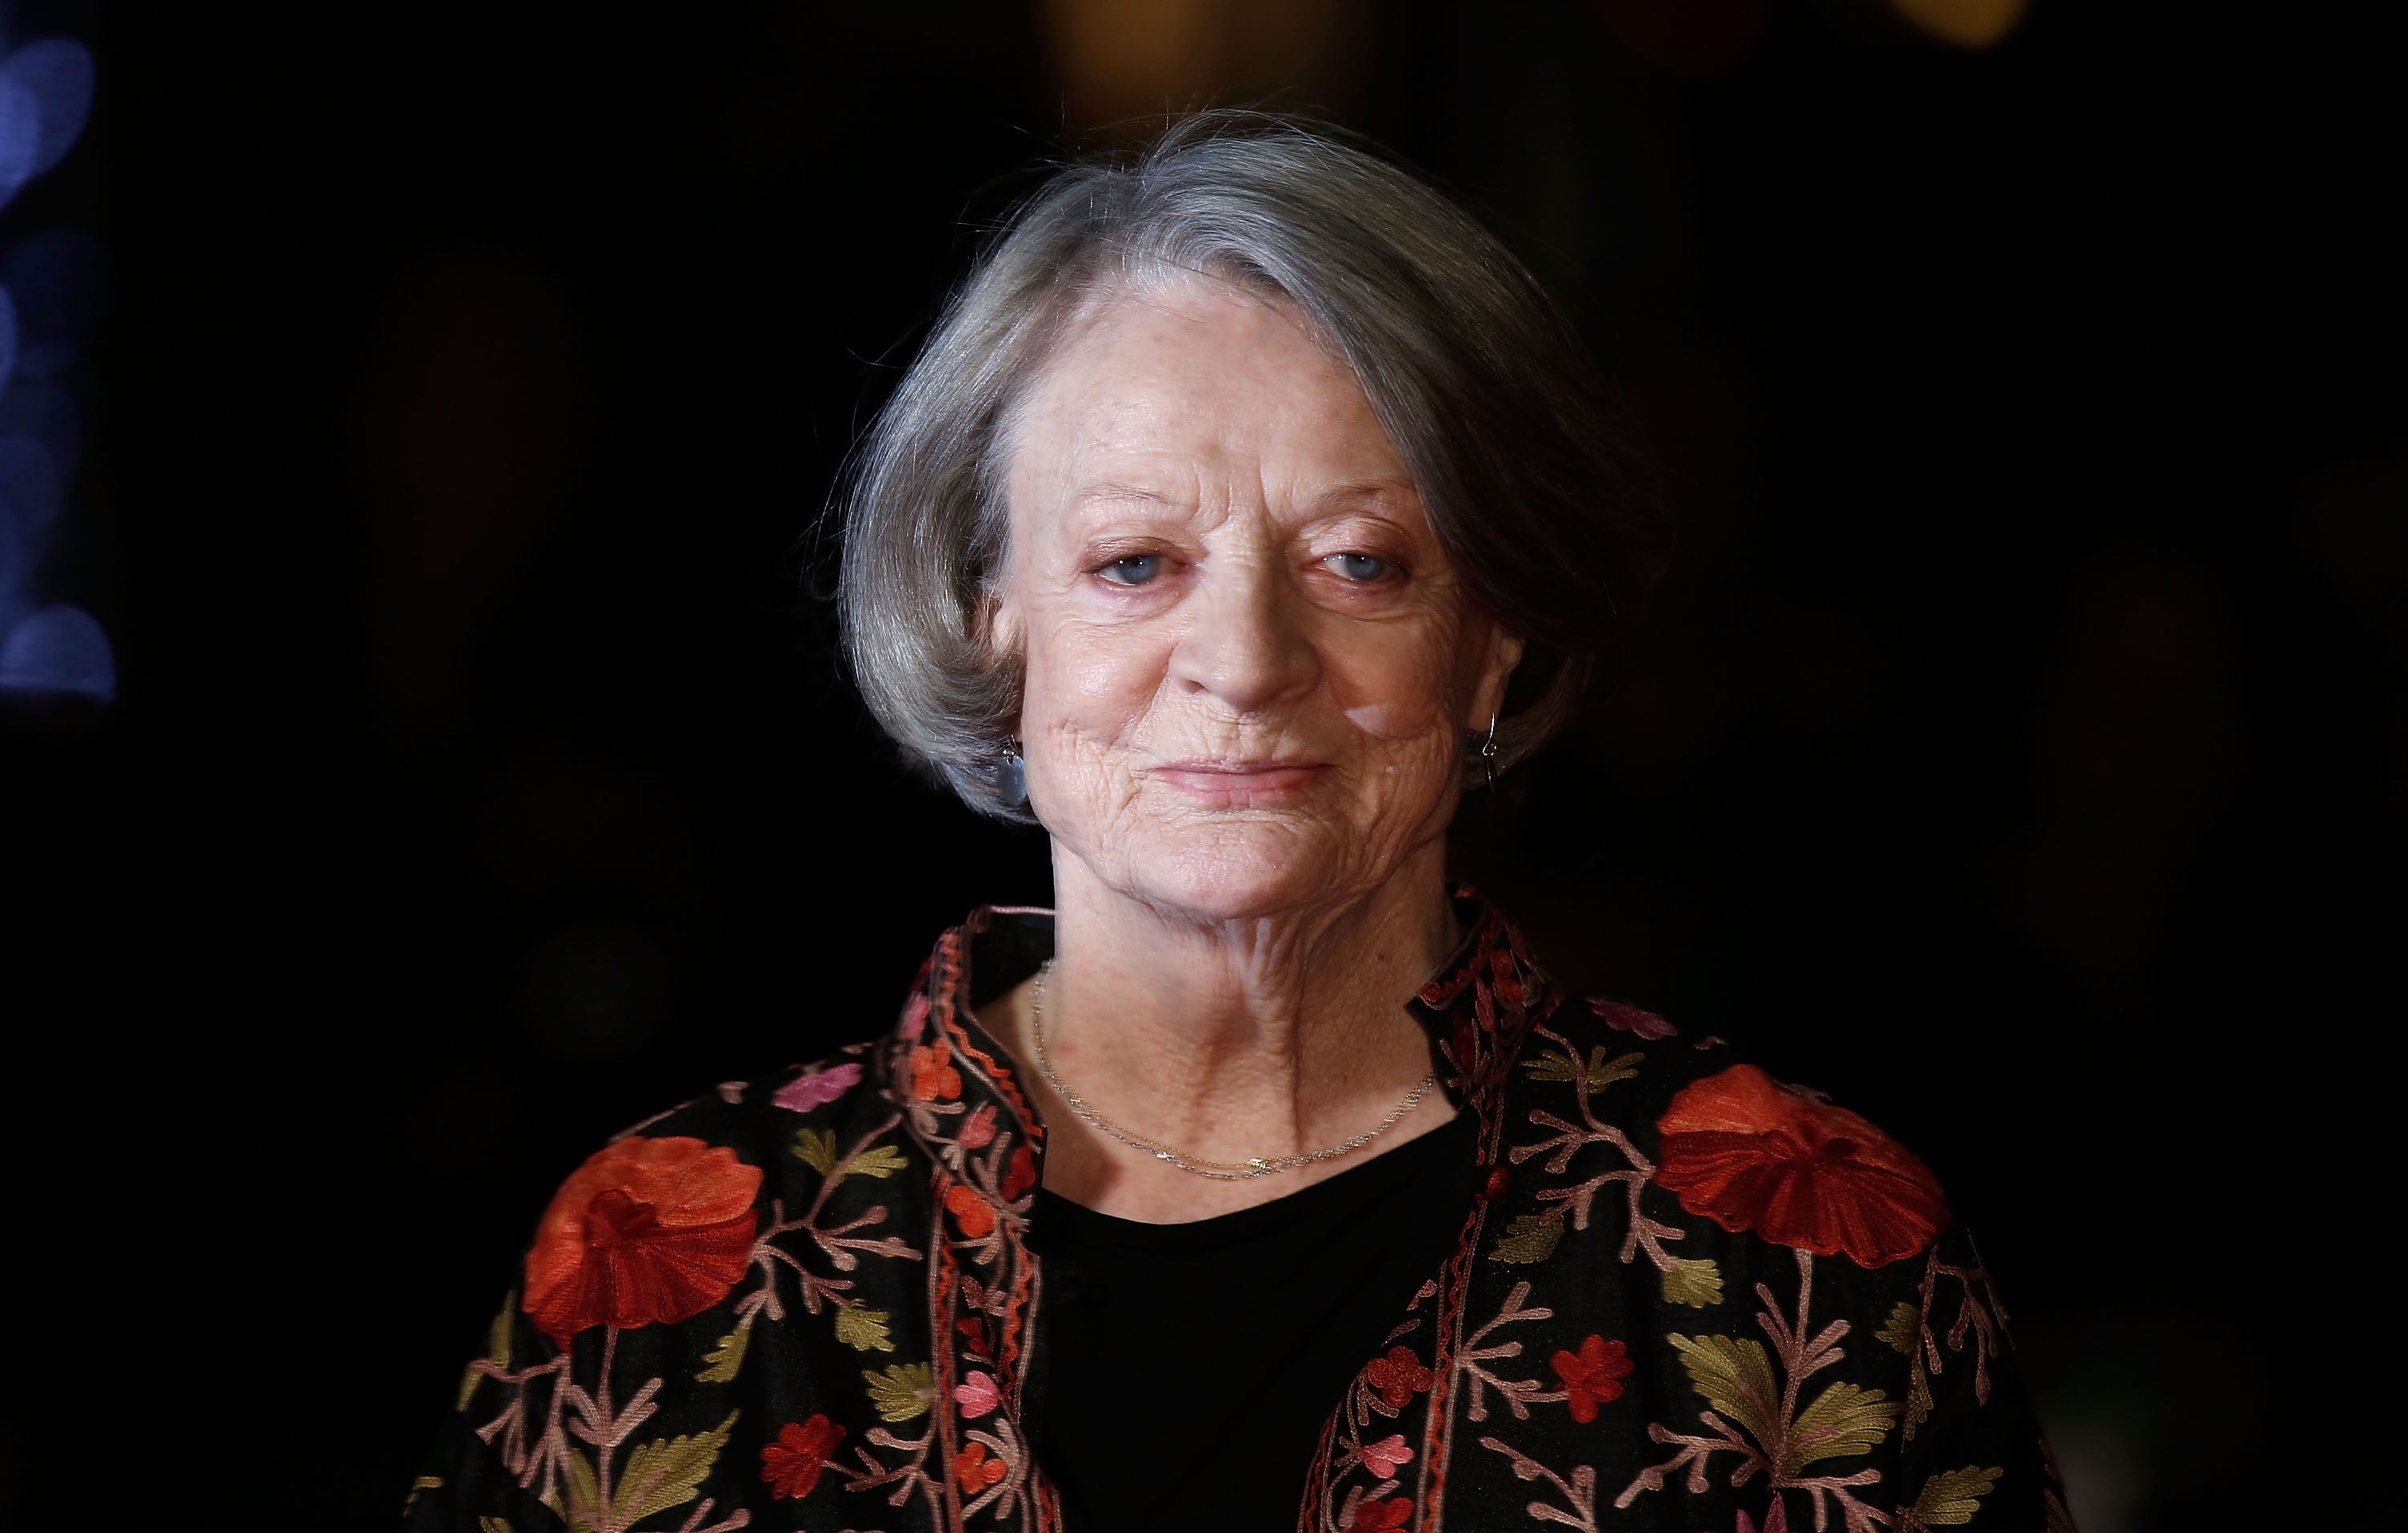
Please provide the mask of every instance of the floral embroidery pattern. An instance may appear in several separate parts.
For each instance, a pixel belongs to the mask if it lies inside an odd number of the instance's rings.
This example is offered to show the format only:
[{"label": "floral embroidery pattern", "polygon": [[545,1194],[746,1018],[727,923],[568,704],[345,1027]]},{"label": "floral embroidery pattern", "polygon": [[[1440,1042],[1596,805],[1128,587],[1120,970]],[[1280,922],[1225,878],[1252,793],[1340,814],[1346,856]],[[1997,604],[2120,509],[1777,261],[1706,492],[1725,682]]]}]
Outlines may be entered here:
[{"label": "floral embroidery pattern", "polygon": [[803,1424],[789,1423],[781,1428],[778,1440],[763,1447],[761,1478],[770,1484],[775,1498],[797,1498],[808,1496],[818,1485],[829,1455],[846,1436],[846,1429],[823,1414],[815,1414]]},{"label": "floral embroidery pattern", "polygon": [[847,1062],[820,1069],[808,1070],[775,1093],[772,1099],[775,1105],[791,1111],[807,1112],[838,1100],[858,1084],[862,1077],[862,1067],[856,1062]]},{"label": "floral embroidery pattern", "polygon": [[1563,1386],[1570,1415],[1584,1425],[1596,1420],[1600,1405],[1619,1398],[1623,1392],[1621,1381],[1634,1370],[1622,1340],[1608,1341],[1594,1333],[1584,1340],[1578,1353],[1559,1349],[1551,1359],[1551,1367]]},{"label": "floral embroidery pattern", "polygon": [[[1460,1103],[1473,1113],[1484,1170],[1455,1253],[1431,1275],[1337,1401],[1298,1497],[1300,1533],[1556,1526],[1691,1533],[2071,1532],[2071,1523],[2014,1376],[2013,1346],[1986,1270],[1920,1162],[1855,1114],[1778,1083],[1636,1007],[1566,998],[1494,911],[1413,1003]],[[577,1168],[545,1210],[515,1295],[463,1382],[453,1428],[406,1513],[412,1529],[530,1533],[559,1521],[586,1533],[729,1533],[756,1526],[1059,1533],[1061,1502],[1029,1447],[1031,1340],[1045,1291],[1025,1236],[1045,1137],[1008,1057],[978,1026],[968,1003],[971,942],[1008,913],[982,912],[939,943],[886,1038],[757,1084],[733,1081],[623,1137]],[[1175,1403],[1144,1403],[1163,1414],[1163,1441],[1180,1440]]]},{"label": "floral embroidery pattern", "polygon": [[1734,1232],[1759,1231],[1767,1239],[1825,1256],[1844,1254],[1861,1267],[1877,1267],[1923,1251],[1947,1217],[1938,1184],[1922,1163],[1861,1117],[1783,1088],[1753,1065],[1739,1065],[1684,1089],[1658,1122],[1662,1159],[1656,1180],[1678,1196],[1684,1207]]},{"label": "floral embroidery pattern", "polygon": [[685,1137],[630,1138],[616,1141],[590,1158],[565,1182],[545,1212],[526,1265],[525,1308],[544,1333],[564,1344],[584,1329],[606,1325],[623,1328],[682,1321],[722,1300],[743,1274],[755,1226],[752,1200],[762,1180],[759,1169],[741,1164],[731,1151]]}]

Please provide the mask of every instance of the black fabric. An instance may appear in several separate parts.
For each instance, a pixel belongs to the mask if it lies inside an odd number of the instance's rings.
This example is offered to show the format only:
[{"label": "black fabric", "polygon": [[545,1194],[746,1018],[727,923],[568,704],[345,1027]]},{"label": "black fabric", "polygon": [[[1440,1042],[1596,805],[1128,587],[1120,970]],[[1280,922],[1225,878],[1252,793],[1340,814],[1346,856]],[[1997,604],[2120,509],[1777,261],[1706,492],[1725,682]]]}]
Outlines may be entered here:
[{"label": "black fabric", "polygon": [[1036,1456],[1060,1490],[1071,1533],[1158,1533],[1189,1528],[1241,1533],[1292,1529],[1321,1428],[1367,1359],[1380,1354],[1388,1328],[1454,1253],[1475,1191],[1474,1115],[1460,1112],[1445,1125],[1326,1181],[1255,1208],[1194,1223],[1162,1225],[1114,1219],[1039,1190],[1030,1232],[1052,1299],[1039,1324],[1042,1392]]}]

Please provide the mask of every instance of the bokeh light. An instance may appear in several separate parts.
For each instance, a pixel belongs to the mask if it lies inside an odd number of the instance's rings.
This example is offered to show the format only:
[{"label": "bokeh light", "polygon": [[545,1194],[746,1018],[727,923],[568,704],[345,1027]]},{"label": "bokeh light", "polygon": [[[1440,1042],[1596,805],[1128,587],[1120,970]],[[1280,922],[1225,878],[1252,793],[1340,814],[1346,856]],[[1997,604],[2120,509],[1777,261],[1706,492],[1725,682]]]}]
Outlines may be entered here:
[{"label": "bokeh light", "polygon": [[[44,570],[59,537],[80,439],[77,410],[59,380],[71,378],[98,312],[101,278],[99,243],[83,230],[60,226],[25,236],[0,259],[0,692],[80,695],[108,702],[116,695],[116,665],[106,633],[93,615],[44,590]],[[32,41],[0,57],[0,206],[12,201],[28,181],[57,165],[82,134],[92,107],[94,70],[90,51],[72,38]]]},{"label": "bokeh light", "polygon": [[2028,0],[1890,0],[1898,12],[1919,30],[1948,42],[1971,49],[1987,48],[2000,41],[2015,28],[2028,7]]}]

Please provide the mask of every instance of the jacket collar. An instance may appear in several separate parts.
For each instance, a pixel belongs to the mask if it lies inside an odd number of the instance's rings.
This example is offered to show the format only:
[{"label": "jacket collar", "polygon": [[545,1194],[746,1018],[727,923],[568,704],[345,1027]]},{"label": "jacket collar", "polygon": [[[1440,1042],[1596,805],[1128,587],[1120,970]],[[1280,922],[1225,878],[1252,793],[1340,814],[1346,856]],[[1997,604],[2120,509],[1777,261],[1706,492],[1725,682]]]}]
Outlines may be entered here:
[{"label": "jacket collar", "polygon": [[[968,1155],[996,1148],[1003,1135],[1033,1154],[1032,1169],[1041,1173],[1045,1129],[1031,1095],[1019,1083],[1010,1055],[976,1018],[976,1007],[1028,977],[1053,952],[1053,914],[1037,908],[981,907],[938,939],[881,1054],[885,1087],[904,1110],[911,1133],[926,1151],[958,1176]],[[1482,1164],[1492,1163],[1501,1128],[1501,1097],[1509,1070],[1533,1021],[1554,1010],[1560,990],[1531,955],[1526,940],[1502,912],[1466,888],[1456,895],[1465,935],[1406,1006],[1432,1039],[1449,1098],[1478,1114]],[[1026,1196],[1000,1197],[982,1190],[999,1215],[1015,1224],[1026,1216]]]}]

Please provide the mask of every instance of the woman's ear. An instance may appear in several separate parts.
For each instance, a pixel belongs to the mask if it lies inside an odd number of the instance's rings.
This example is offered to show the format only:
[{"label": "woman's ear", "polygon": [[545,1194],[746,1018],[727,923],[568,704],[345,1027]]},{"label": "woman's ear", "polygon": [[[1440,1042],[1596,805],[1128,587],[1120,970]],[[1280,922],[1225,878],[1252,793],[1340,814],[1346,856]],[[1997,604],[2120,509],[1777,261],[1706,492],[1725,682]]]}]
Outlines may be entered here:
[{"label": "woman's ear", "polygon": [[1509,680],[1525,653],[1525,640],[1493,620],[1487,620],[1487,655],[1472,697],[1472,717],[1466,722],[1465,727],[1475,732],[1484,731],[1502,709]]},{"label": "woman's ear", "polygon": [[1012,653],[1020,642],[1022,626],[1020,615],[1002,582],[991,580],[982,586],[973,616],[972,636],[983,650],[990,664],[1001,661]]}]

